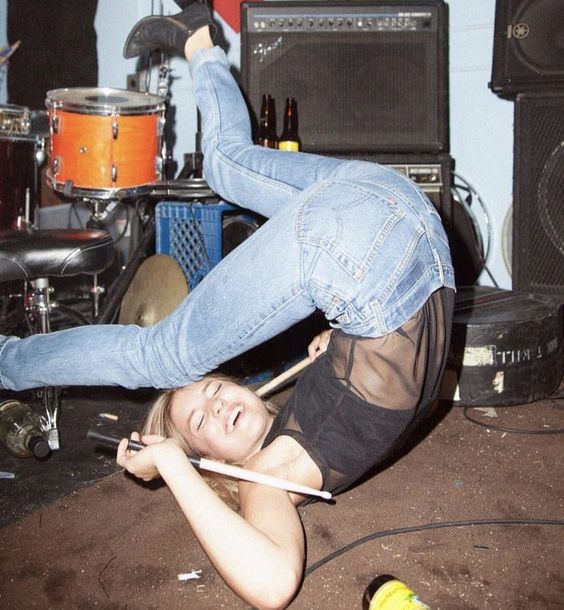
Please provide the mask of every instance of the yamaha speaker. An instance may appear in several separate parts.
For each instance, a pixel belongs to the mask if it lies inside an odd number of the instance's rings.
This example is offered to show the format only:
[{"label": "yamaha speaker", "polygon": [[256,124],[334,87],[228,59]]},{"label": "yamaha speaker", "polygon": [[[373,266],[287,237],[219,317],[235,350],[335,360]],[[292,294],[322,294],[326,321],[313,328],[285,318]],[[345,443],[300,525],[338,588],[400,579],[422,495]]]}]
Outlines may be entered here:
[{"label": "yamaha speaker", "polygon": [[554,295],[564,303],[564,91],[544,94],[528,93],[517,96],[515,106],[514,184],[513,247],[512,263],[513,271],[513,289]]},{"label": "yamaha speaker", "polygon": [[493,62],[491,88],[500,97],[512,98],[519,92],[547,91],[553,89],[564,89],[564,5],[562,0],[498,0],[496,6]]},{"label": "yamaha speaker", "polygon": [[293,97],[298,101],[299,128],[303,151],[315,152],[381,152],[386,153],[449,152],[448,72],[448,6],[441,0],[423,0],[419,2],[364,0],[319,2],[278,0],[270,2],[243,2],[241,11],[241,84],[256,120],[263,93],[269,93],[275,98],[280,119],[286,97]]}]

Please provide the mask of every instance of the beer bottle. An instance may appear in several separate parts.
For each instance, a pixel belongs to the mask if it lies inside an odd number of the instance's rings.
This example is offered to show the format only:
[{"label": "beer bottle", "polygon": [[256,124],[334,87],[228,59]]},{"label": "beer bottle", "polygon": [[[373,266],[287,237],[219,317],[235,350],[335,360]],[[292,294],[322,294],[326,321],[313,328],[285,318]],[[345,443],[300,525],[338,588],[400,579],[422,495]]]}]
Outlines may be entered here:
[{"label": "beer bottle", "polygon": [[26,404],[15,400],[6,400],[0,404],[0,440],[15,457],[28,457],[34,455],[39,458],[45,457],[49,454],[50,448],[43,431],[40,416]]},{"label": "beer bottle", "polygon": [[402,582],[390,575],[382,575],[375,578],[366,588],[362,601],[362,606],[363,610],[430,610],[429,606],[420,600],[418,596],[408,587]]},{"label": "beer bottle", "polygon": [[286,99],[286,105],[284,117],[284,127],[277,147],[281,150],[292,151],[300,151],[300,140],[298,134],[298,126],[297,103],[295,99],[291,97]]},{"label": "beer bottle", "polygon": [[274,98],[268,94],[264,94],[262,98],[261,114],[259,127],[256,139],[256,143],[262,146],[270,148],[277,148],[278,141],[276,131],[276,119],[274,103]]}]

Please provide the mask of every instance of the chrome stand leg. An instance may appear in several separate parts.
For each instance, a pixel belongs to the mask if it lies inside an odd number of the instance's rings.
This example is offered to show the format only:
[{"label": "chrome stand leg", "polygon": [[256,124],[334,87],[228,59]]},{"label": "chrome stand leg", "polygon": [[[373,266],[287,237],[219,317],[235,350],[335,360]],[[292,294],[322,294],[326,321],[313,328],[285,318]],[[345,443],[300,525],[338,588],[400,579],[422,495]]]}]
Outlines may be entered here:
[{"label": "chrome stand leg", "polygon": [[[41,333],[50,333],[50,314],[52,307],[50,300],[50,295],[52,291],[47,278],[40,278],[32,281],[31,280],[32,292],[30,308],[34,316],[38,332]],[[55,387],[46,387],[41,390],[42,401],[45,411],[45,430],[47,434],[47,438],[51,451],[60,449],[58,426],[57,426],[59,410],[59,389]]]}]

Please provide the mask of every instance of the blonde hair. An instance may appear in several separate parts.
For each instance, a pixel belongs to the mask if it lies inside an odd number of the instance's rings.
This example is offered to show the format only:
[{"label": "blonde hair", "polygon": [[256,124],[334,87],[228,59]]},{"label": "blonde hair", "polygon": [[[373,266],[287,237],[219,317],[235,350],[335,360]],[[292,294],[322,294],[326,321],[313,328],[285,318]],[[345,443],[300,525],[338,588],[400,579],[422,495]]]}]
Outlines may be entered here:
[{"label": "blonde hair", "polygon": [[[170,389],[161,393],[149,409],[141,430],[141,434],[155,434],[176,440],[180,446],[187,455],[198,455],[172,421],[171,412],[172,401],[177,389]],[[236,480],[212,473],[202,471],[201,474],[211,488],[234,510],[239,510],[238,485]],[[275,416],[279,411],[279,407],[271,402],[265,402],[267,410],[270,414]],[[209,375],[203,379],[220,379],[228,381],[234,381],[227,376]]]}]

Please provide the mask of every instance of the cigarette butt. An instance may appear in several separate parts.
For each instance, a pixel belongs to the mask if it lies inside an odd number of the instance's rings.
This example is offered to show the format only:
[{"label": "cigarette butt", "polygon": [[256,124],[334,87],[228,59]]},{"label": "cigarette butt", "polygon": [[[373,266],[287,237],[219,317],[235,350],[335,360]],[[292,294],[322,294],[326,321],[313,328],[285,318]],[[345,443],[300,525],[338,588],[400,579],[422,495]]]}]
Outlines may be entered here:
[{"label": "cigarette butt", "polygon": [[199,579],[201,574],[202,570],[194,570],[194,571],[187,573],[185,573],[177,574],[177,578],[179,581],[183,581],[195,579]]},{"label": "cigarette butt", "polygon": [[119,419],[120,418],[116,415],[109,413],[99,413],[99,416],[102,418],[109,419],[114,421],[118,421]]}]

